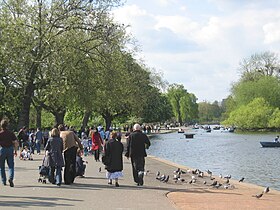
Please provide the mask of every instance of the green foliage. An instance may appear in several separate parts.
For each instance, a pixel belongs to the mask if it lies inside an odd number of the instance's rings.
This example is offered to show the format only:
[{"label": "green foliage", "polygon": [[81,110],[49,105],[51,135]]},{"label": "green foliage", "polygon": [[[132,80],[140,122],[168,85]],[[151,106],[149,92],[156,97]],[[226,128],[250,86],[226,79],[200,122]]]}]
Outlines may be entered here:
[{"label": "green foliage", "polygon": [[280,112],[279,108],[276,108],[270,118],[268,125],[268,127],[273,128],[278,128],[279,130],[280,126]]},{"label": "green foliage", "polygon": [[175,84],[171,84],[173,85],[170,85],[167,92],[167,96],[171,104],[173,113],[179,123],[186,122],[190,122],[194,120],[197,116],[198,112],[198,107],[196,103],[197,97],[196,99],[195,95],[187,92],[183,85]]},{"label": "green foliage", "polygon": [[271,115],[273,112],[273,108],[262,98],[255,98],[253,101],[246,105],[242,105],[237,109],[230,113],[230,115],[228,119],[223,122],[222,123],[222,124],[227,125],[232,125],[236,126],[240,129],[260,129],[267,128]]},{"label": "green foliage", "polygon": [[142,117],[142,121],[147,123],[158,122],[164,122],[171,119],[173,115],[171,105],[167,97],[163,94],[159,92],[157,88],[151,87],[147,95],[147,102],[143,107],[143,111],[141,115]]},{"label": "green foliage", "polygon": [[212,123],[216,123],[220,121],[222,112],[222,107],[220,106],[219,105],[217,101],[216,101],[212,103],[206,102],[202,102],[198,103],[198,107],[199,115],[198,113],[199,118],[199,122],[204,124],[205,123],[207,124]]},{"label": "green foliage", "polygon": [[238,107],[242,105],[246,105],[247,104],[255,98],[261,97],[265,99],[271,106],[276,107],[280,107],[280,82],[278,78],[270,76],[264,76],[257,79],[259,80],[241,82],[235,85],[233,89],[233,95]]}]

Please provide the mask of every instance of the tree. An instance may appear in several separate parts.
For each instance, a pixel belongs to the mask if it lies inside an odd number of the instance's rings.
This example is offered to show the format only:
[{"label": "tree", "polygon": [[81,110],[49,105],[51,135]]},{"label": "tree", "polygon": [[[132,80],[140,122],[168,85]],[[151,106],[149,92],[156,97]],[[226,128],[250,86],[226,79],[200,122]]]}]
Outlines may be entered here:
[{"label": "tree", "polygon": [[143,105],[143,111],[140,116],[141,117],[143,122],[149,123],[158,122],[164,122],[171,119],[173,117],[172,108],[172,107],[166,95],[162,94],[157,88],[151,86],[149,91],[147,95],[147,100],[146,104]]},{"label": "tree", "polygon": [[240,63],[241,79],[241,81],[252,81],[257,80],[262,76],[274,76],[279,78],[280,74],[280,62],[277,54],[272,52],[267,51],[262,53],[250,55],[252,57],[243,59]]},{"label": "tree", "polygon": [[270,118],[268,123],[268,127],[276,129],[279,129],[280,127],[280,112],[279,108],[278,108],[274,109],[274,110]]},{"label": "tree", "polygon": [[183,121],[191,120],[190,118],[194,117],[198,111],[197,112],[196,98],[193,94],[189,94],[183,85],[175,84],[171,84],[173,85],[170,85],[167,91],[167,96],[171,104],[173,112],[178,122],[182,124]]},{"label": "tree", "polygon": [[273,112],[273,108],[262,98],[255,98],[255,99],[246,105],[241,106],[237,109],[230,113],[230,115],[228,119],[223,122],[223,124],[228,125],[234,125],[238,127],[240,129],[251,130],[268,128],[268,124],[270,119],[270,117]]},{"label": "tree", "polygon": [[[50,72],[54,70],[61,72],[66,69],[73,70],[77,60],[73,59],[77,57],[77,53],[73,55],[74,49],[79,49],[79,46],[83,46],[90,42],[92,47],[81,54],[81,49],[78,54],[85,55],[95,55],[97,46],[99,46],[103,39],[109,37],[106,35],[111,28],[103,24],[106,19],[108,9],[119,1],[82,1],[78,0],[66,1],[57,0],[49,1],[40,0],[32,2],[26,0],[20,1],[10,0],[9,2],[1,1],[0,10],[1,43],[0,52],[4,62],[2,70],[3,76],[9,79],[8,83],[14,83],[14,86],[20,93],[19,127],[29,124],[29,117],[30,107],[34,94],[37,98],[36,102],[44,103],[46,99],[41,100],[37,95],[36,91],[49,86],[50,82],[55,78],[50,78]],[[57,120],[61,122],[65,113],[65,101],[62,101],[63,107],[52,111],[56,116]],[[66,90],[71,78],[61,78],[66,84]],[[80,40],[73,44],[70,39]],[[56,55],[63,55],[66,57],[61,57]],[[70,76],[76,75],[70,72]],[[74,62],[67,63],[69,60]],[[85,34],[89,36],[80,36]],[[67,74],[61,74],[62,77]]]},{"label": "tree", "polygon": [[235,85],[233,89],[233,97],[237,104],[237,106],[244,105],[248,104],[250,102],[254,99],[260,97],[264,98],[271,106],[276,107],[280,107],[280,82],[278,78],[271,76],[263,76],[258,79],[259,80],[251,81],[247,81],[241,82]]}]

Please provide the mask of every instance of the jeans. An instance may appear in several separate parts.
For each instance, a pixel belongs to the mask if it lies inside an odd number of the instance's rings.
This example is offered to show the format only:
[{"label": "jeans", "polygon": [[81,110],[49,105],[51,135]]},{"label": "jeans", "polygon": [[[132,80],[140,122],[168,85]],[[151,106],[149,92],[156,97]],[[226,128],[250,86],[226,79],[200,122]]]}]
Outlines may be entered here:
[{"label": "jeans", "polygon": [[54,167],[53,165],[51,168],[50,166],[49,177],[49,181],[54,184],[60,185],[62,182],[62,167],[58,166]]},{"label": "jeans", "polygon": [[41,153],[40,152],[40,150],[41,144],[39,140],[36,140],[36,146],[37,154]]},{"label": "jeans", "polygon": [[0,148],[0,169],[2,181],[3,184],[6,184],[7,178],[6,179],[5,166],[5,160],[7,160],[7,162],[9,170],[9,179],[12,180],[13,180],[14,176],[14,150],[13,146],[7,148],[1,147]]}]

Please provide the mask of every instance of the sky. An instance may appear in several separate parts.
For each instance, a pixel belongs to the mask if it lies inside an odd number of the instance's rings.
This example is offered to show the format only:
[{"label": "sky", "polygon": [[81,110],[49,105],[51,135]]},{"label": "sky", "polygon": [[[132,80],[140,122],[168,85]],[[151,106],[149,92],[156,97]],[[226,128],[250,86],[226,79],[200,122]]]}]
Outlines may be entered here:
[{"label": "sky", "polygon": [[154,68],[158,72],[162,74],[162,78],[170,84],[175,83],[184,85],[188,92],[195,94],[199,102],[205,101],[209,102],[220,101],[229,95],[231,86],[234,82],[238,81],[240,77],[240,62],[254,54],[269,51],[280,54],[280,0],[126,0],[122,6],[114,9],[113,14],[115,21],[129,26],[127,30],[136,39],[140,49],[137,55],[149,68]]}]

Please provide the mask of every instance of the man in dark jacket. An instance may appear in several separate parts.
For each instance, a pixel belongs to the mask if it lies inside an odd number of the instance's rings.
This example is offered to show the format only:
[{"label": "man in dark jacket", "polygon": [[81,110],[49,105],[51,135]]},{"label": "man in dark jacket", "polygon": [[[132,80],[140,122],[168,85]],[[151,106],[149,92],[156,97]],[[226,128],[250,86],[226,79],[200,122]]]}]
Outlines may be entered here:
[{"label": "man in dark jacket", "polygon": [[130,134],[128,138],[127,151],[125,156],[128,158],[131,158],[132,169],[133,173],[133,177],[138,186],[142,186],[144,184],[143,180],[145,163],[145,157],[147,156],[146,152],[146,148],[149,148],[150,144],[150,142],[146,134],[142,133],[141,131],[141,127],[139,124],[135,124],[133,128],[134,131]]}]

